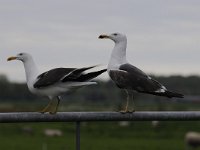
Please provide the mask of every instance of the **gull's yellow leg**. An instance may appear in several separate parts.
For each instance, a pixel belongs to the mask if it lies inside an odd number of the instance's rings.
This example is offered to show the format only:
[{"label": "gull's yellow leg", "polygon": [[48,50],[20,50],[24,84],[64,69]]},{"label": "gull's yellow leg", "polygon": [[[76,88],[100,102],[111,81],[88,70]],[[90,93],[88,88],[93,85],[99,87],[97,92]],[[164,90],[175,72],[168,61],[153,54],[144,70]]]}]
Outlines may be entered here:
[{"label": "gull's yellow leg", "polygon": [[129,99],[129,95],[128,90],[125,90],[127,94],[127,98],[126,103],[125,110],[124,110],[119,111],[122,113],[126,113],[130,111],[128,111]]},{"label": "gull's yellow leg", "polygon": [[135,111],[134,107],[135,109],[134,100],[133,92],[131,92],[131,96],[132,104],[133,104],[132,109],[127,112],[131,113],[135,112]]},{"label": "gull's yellow leg", "polygon": [[38,111],[41,113],[50,112],[52,104],[53,104],[53,100],[50,100],[50,101],[46,107],[41,111]]},{"label": "gull's yellow leg", "polygon": [[52,114],[56,114],[58,109],[58,107],[60,103],[60,99],[61,98],[57,97],[57,101],[54,111],[51,111],[48,113]]}]

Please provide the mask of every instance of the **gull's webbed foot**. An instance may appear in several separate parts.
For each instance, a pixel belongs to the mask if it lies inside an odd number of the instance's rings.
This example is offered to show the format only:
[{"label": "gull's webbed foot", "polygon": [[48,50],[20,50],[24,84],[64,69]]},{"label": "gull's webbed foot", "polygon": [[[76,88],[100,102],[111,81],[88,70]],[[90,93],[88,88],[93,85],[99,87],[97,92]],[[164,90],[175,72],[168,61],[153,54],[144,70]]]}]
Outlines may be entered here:
[{"label": "gull's webbed foot", "polygon": [[128,113],[134,113],[135,111],[135,109],[130,109],[132,110],[128,110]]},{"label": "gull's webbed foot", "polygon": [[123,114],[125,114],[129,112],[128,110],[120,110],[119,112]]},{"label": "gull's webbed foot", "polygon": [[126,110],[120,110],[119,112],[123,114],[130,113],[134,113],[136,111],[134,109],[128,110],[124,109]]},{"label": "gull's webbed foot", "polygon": [[46,108],[46,107],[42,110],[38,112],[42,114],[46,113],[51,112],[50,108]]},{"label": "gull's webbed foot", "polygon": [[56,114],[57,112],[60,101],[60,99],[61,98],[57,97],[56,101],[56,105],[57,106],[53,107],[54,104],[53,99],[49,102],[47,106],[41,111],[38,111],[43,114],[49,112],[49,114]]},{"label": "gull's webbed foot", "polygon": [[56,111],[49,111],[49,114],[54,115],[58,112]]},{"label": "gull's webbed foot", "polygon": [[51,112],[52,103],[52,99],[45,108],[44,108],[40,111],[39,112],[43,114],[49,112]]}]

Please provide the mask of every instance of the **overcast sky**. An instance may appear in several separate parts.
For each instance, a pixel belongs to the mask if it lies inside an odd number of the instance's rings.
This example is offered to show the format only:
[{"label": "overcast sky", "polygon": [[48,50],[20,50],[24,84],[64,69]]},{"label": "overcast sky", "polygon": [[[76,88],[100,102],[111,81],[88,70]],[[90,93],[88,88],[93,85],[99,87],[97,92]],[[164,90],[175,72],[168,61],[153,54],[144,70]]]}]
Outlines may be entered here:
[{"label": "overcast sky", "polygon": [[8,76],[10,80],[19,81],[25,81],[24,69],[22,63],[17,61],[7,62],[7,57],[14,55],[20,52],[27,52],[32,54],[37,64],[41,71],[45,71],[54,67],[80,67],[97,64],[102,64],[107,65],[114,43],[109,40],[101,40],[97,37],[103,33],[121,32],[127,35],[128,40],[127,51],[127,55],[129,62],[146,72],[161,75],[179,74],[186,75],[196,74],[200,75],[200,0],[112,0],[70,0],[72,1],[63,0],[0,0],[0,74],[4,74]]}]

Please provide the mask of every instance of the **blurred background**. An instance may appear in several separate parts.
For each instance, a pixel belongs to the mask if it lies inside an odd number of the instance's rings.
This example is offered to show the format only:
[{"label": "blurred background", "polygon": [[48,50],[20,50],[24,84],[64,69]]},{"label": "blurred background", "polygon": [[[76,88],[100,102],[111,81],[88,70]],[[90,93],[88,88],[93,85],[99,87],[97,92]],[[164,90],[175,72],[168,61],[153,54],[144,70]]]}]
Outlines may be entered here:
[{"label": "blurred background", "polygon": [[[150,0],[126,0],[122,1],[110,0],[88,0],[82,1],[58,0],[60,1],[46,0],[41,1],[37,0],[0,0],[0,57],[0,112],[26,112],[39,111],[48,103],[48,99],[32,95],[28,90],[26,84],[24,71],[22,63],[17,61],[10,62],[6,62],[7,57],[15,55],[20,52],[27,52],[32,54],[41,72],[43,72],[55,67],[83,67],[98,64],[102,64],[102,68],[106,68],[114,42],[107,40],[99,40],[98,35],[106,33],[120,32],[126,34],[128,39],[127,52],[127,57],[130,63],[140,68],[163,84],[171,90],[185,94],[185,99],[171,99],[142,94],[135,93],[134,98],[135,107],[136,111],[187,111],[200,109],[200,71],[199,67],[200,61],[200,1],[194,0]],[[155,150],[200,149],[200,121],[190,122],[173,122],[169,121],[161,122],[156,121],[150,122],[86,122],[81,124],[81,149],[127,150],[131,149],[142,150]],[[74,123],[21,123],[19,124],[0,124],[0,149],[17,150],[33,150],[37,149],[46,150],[66,150],[75,148],[75,128]],[[97,79],[98,85],[93,85],[82,88],[73,93],[63,95],[59,111],[117,111],[124,107],[126,97],[125,93],[117,88],[109,78],[106,72]]]}]

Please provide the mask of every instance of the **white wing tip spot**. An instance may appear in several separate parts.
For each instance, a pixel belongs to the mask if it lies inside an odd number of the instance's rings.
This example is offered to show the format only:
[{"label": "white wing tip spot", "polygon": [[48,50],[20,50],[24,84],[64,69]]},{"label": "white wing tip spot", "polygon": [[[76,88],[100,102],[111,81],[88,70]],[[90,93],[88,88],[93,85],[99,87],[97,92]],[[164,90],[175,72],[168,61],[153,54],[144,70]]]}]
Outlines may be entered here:
[{"label": "white wing tip spot", "polygon": [[154,92],[160,93],[164,93],[167,89],[163,86],[160,86],[162,87]]}]

